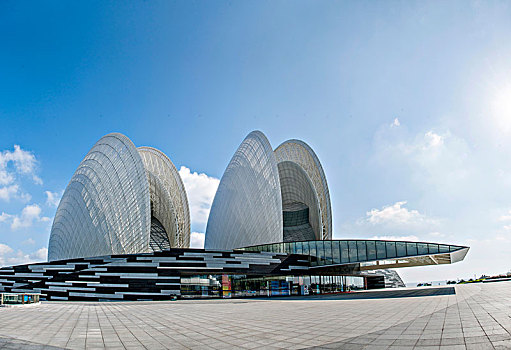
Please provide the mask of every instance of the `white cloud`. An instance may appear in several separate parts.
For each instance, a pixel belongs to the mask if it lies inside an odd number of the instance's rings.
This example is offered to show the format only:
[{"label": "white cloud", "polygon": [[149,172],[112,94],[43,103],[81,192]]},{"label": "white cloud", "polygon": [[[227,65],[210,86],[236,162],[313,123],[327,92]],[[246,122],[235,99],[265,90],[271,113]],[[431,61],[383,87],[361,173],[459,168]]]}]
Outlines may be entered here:
[{"label": "white cloud", "polygon": [[[36,184],[42,184],[42,180],[34,174],[35,173],[37,162],[35,155],[31,152],[23,150],[19,145],[14,145],[14,151],[6,150],[0,153],[0,185],[6,185],[11,184],[15,178],[14,173],[29,175],[31,175]],[[10,167],[12,164],[12,170]]]},{"label": "white cloud", "polygon": [[47,198],[46,203],[48,206],[57,207],[63,194],[63,191],[59,192],[57,192],[45,191],[46,196]]},{"label": "white cloud", "polygon": [[12,220],[11,225],[11,229],[16,230],[14,229],[24,228],[32,226],[34,222],[46,222],[50,221],[50,218],[41,216],[41,208],[36,204],[27,205],[22,211],[20,216],[17,215],[11,216]]},{"label": "white cloud", "polygon": [[0,222],[6,222],[6,221],[11,219],[13,216],[4,212],[2,212],[2,214],[0,216]]},{"label": "white cloud", "polygon": [[508,213],[499,217],[499,221],[511,221],[511,210],[509,210]]},{"label": "white cloud", "polygon": [[10,266],[24,264],[39,262],[47,260],[47,248],[43,247],[31,253],[26,253],[20,250],[16,251],[7,245],[0,243],[0,266]]},{"label": "white cloud", "polygon": [[7,186],[0,188],[0,199],[7,201],[9,201],[11,198],[17,194],[19,187],[18,185],[10,185],[12,186]]},{"label": "white cloud", "polygon": [[205,234],[205,233],[196,232],[192,232],[191,234],[191,238],[190,247],[193,248],[204,248]]},{"label": "white cloud", "polygon": [[398,127],[400,126],[400,122],[398,118],[395,118],[393,122],[389,125],[392,127]]},{"label": "white cloud", "polygon": [[212,203],[219,184],[219,179],[207,175],[203,173],[191,172],[189,168],[181,166],[179,173],[184,183],[188,198],[191,215],[192,226],[204,227],[207,221]]},{"label": "white cloud", "polygon": [[374,236],[369,239],[376,240],[381,240],[400,241],[420,241],[420,240],[417,236],[413,235],[405,236],[390,236],[384,235],[386,236]]},{"label": "white cloud", "polygon": [[3,187],[0,188],[0,199],[7,201],[9,201],[12,199],[19,199],[23,201],[24,202],[28,202],[31,198],[30,194],[20,192],[19,185],[15,184],[12,185]]},{"label": "white cloud", "polygon": [[7,245],[5,244],[0,243],[0,256],[1,256],[12,253],[13,251],[13,249]]},{"label": "white cloud", "polygon": [[33,245],[35,244],[35,240],[31,238],[28,238],[28,239],[22,242],[21,243],[21,244],[26,245]]},{"label": "white cloud", "polygon": [[424,135],[424,139],[426,143],[426,148],[438,147],[444,144],[444,137],[437,134],[432,131],[429,131]]},{"label": "white cloud", "polygon": [[389,206],[385,206],[381,209],[373,209],[366,213],[367,219],[368,222],[374,224],[383,224],[412,225],[421,223],[425,222],[429,220],[424,215],[420,213],[416,210],[410,210],[404,207],[407,201],[401,201]]},{"label": "white cloud", "polygon": [[430,232],[429,235],[435,237],[444,237],[445,235],[439,232],[435,231],[436,232]]}]

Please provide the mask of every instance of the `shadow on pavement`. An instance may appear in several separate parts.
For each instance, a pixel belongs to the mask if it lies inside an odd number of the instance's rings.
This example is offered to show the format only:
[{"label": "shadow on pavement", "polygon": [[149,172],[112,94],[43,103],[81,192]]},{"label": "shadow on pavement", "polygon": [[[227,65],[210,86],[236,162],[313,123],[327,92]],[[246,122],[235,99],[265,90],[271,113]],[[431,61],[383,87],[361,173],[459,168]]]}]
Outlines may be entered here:
[{"label": "shadow on pavement", "polygon": [[53,350],[59,350],[64,348],[41,344],[23,340],[18,339],[4,336],[0,336],[0,349],[23,349],[34,350],[38,349]]}]

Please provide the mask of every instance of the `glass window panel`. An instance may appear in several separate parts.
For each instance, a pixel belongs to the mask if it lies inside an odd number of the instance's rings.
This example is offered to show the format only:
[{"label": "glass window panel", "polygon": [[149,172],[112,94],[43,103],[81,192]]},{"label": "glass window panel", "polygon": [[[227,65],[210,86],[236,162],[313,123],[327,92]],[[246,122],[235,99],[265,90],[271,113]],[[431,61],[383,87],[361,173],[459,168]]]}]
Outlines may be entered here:
[{"label": "glass window panel", "polygon": [[446,245],[439,245],[439,252],[441,253],[445,253],[449,252],[449,247]]},{"label": "glass window panel", "polygon": [[387,258],[392,258],[396,257],[396,247],[395,242],[385,242],[386,246],[387,256]]},{"label": "glass window panel", "polygon": [[385,259],[386,257],[386,255],[385,242],[380,241],[376,241],[377,258],[380,259]]},{"label": "glass window panel", "polygon": [[412,256],[418,255],[417,254],[417,245],[416,243],[408,242],[407,245],[407,255]]},{"label": "glass window panel", "polygon": [[366,245],[367,243],[368,260],[376,260],[376,252],[375,241],[367,241]]},{"label": "glass window panel", "polygon": [[349,252],[349,260],[350,262],[354,262],[358,261],[357,252],[357,242],[355,241],[350,241],[348,242]]},{"label": "glass window panel", "polygon": [[428,248],[427,244],[423,243],[418,243],[417,246],[418,250],[418,254],[420,255],[424,255],[428,254]]},{"label": "glass window panel", "polygon": [[406,243],[404,242],[396,242],[396,249],[397,257],[401,257],[406,256]]},{"label": "glass window panel", "polygon": [[324,246],[324,242],[322,241],[316,241],[316,251],[318,259],[318,264],[320,265],[324,265],[325,255]]},{"label": "glass window panel", "polygon": [[340,250],[341,256],[341,263],[345,263],[349,262],[349,255],[348,242],[346,241],[342,241],[340,242],[340,246],[341,252]]},{"label": "glass window panel", "polygon": [[367,259],[367,253],[366,242],[364,241],[357,241],[358,258],[359,260],[357,261],[366,261]]},{"label": "glass window panel", "polygon": [[455,251],[461,248],[462,247],[454,246],[449,246],[451,252],[454,251]]},{"label": "glass window panel", "polygon": [[309,254],[312,258],[311,263],[312,266],[316,266],[317,264],[317,253],[315,241],[309,241]]},{"label": "glass window panel", "polygon": [[332,241],[323,241],[324,248],[325,252],[325,259],[327,264],[331,264],[332,262]]},{"label": "glass window panel", "polygon": [[429,254],[437,254],[438,252],[438,245],[436,244],[428,244],[429,252]]},{"label": "glass window panel", "polygon": [[303,252],[302,254],[307,255],[309,255],[309,242],[303,242],[302,248]]},{"label": "glass window panel", "polygon": [[296,242],[296,254],[302,254],[302,242]]},{"label": "glass window panel", "polygon": [[338,264],[341,263],[340,246],[340,242],[338,241],[332,241],[332,248],[333,262]]}]

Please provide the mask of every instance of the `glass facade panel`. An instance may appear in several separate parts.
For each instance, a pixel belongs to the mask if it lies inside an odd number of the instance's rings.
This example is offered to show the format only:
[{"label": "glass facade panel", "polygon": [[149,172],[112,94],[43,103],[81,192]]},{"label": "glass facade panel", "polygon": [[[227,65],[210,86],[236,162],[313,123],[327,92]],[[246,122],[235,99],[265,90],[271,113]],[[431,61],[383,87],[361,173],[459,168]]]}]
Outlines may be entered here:
[{"label": "glass facade panel", "polygon": [[445,245],[439,245],[439,252],[442,253],[448,253],[449,251],[449,246]]},{"label": "glass facade panel", "polygon": [[311,257],[311,264],[312,266],[316,266],[317,264],[317,253],[315,241],[309,241],[309,254]]},{"label": "glass facade panel", "polygon": [[325,254],[323,241],[316,241],[316,251],[318,259],[318,265],[324,265],[325,263]]},{"label": "glass facade panel", "polygon": [[410,243],[406,243],[407,247],[407,255],[412,256],[418,255],[417,254],[417,245],[416,243],[412,243],[408,242]]},{"label": "glass facade panel", "polygon": [[439,252],[438,245],[436,244],[428,244],[429,252],[429,254],[437,254]]},{"label": "glass facade panel", "polygon": [[396,247],[395,242],[385,242],[386,246],[387,258],[392,258],[396,257]]},{"label": "glass facade panel", "polygon": [[307,255],[309,255],[309,242],[303,242],[302,245],[302,250],[303,250],[302,254]]},{"label": "glass facade panel", "polygon": [[402,257],[406,256],[407,252],[406,251],[406,243],[404,242],[396,242],[396,249],[397,257]]},{"label": "glass facade panel", "polygon": [[340,242],[336,241],[332,241],[332,254],[333,262],[337,264],[341,263],[340,246]]},{"label": "glass facade panel", "polygon": [[302,242],[296,242],[296,246],[295,244],[296,250],[296,254],[302,254],[302,244],[303,246]]},{"label": "glass facade panel", "polygon": [[340,250],[341,256],[341,263],[348,263],[349,261],[349,253],[348,244],[346,241],[342,241],[340,242],[340,246],[341,252]]},{"label": "glass facade panel", "polygon": [[357,242],[355,241],[350,241],[348,242],[349,252],[349,261],[352,262],[356,262],[358,261],[357,252]]},{"label": "glass facade panel", "polygon": [[385,242],[380,241],[376,241],[377,258],[380,259],[385,259],[386,257],[386,255]]},{"label": "glass facade panel", "polygon": [[376,252],[375,241],[367,241],[367,246],[368,260],[376,260]]},{"label": "glass facade panel", "polygon": [[418,250],[418,254],[420,255],[424,255],[428,254],[428,248],[427,244],[423,243],[418,243],[417,246]]},{"label": "glass facade panel", "polygon": [[367,259],[367,253],[366,242],[364,241],[357,241],[358,255],[358,261],[366,261]]},{"label": "glass facade panel", "polygon": [[331,264],[333,263],[332,252],[332,242],[327,240],[326,239],[323,243],[324,245],[325,255],[325,259],[327,264]]}]

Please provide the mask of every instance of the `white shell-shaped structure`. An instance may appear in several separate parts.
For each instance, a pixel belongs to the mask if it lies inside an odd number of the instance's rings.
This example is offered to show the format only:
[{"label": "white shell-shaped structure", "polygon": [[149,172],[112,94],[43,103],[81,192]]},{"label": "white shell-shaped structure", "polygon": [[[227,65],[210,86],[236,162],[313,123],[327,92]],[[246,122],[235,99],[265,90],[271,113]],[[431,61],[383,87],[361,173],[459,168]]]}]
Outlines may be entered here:
[{"label": "white shell-shaped structure", "polygon": [[273,242],[282,241],[283,230],[282,215],[282,205],[277,165],[273,151],[269,142],[262,132],[254,131],[247,136],[236,151],[222,177],[213,202],[207,225],[205,240],[205,248],[222,249],[228,249]]},{"label": "white shell-shaped structure", "polygon": [[[279,165],[279,171],[281,175],[281,187],[291,188],[292,195],[283,192],[283,206],[294,201],[302,201],[309,206],[310,212],[310,223],[314,231],[315,239],[320,240],[332,240],[332,218],[330,196],[325,174],[318,157],[309,145],[302,141],[293,139],[284,142],[274,151]],[[304,185],[304,181],[297,181],[299,177],[285,178],[285,168],[280,165],[290,163],[294,164],[305,172],[306,176],[310,182]],[[315,205],[319,205],[318,212]]]},{"label": "white shell-shaped structure", "polygon": [[269,142],[262,132],[254,131],[247,136],[233,156],[221,180],[210,212],[205,239],[205,248],[218,249],[229,249],[261,244],[308,240],[317,240],[332,239],[332,224],[330,200],[326,178],[318,158],[308,145],[298,140],[286,141],[273,151]]},{"label": "white shell-shaped structure", "polygon": [[51,230],[48,252],[48,260],[55,260],[116,254],[139,253],[165,249],[172,247],[188,247],[190,236],[190,224],[188,204],[183,184],[175,167],[165,155],[158,150],[144,147],[139,150],[126,136],[118,133],[112,133],[101,138],[92,148],[81,162],[69,183],[58,206]]},{"label": "white shell-shaped structure", "polygon": [[184,185],[177,169],[167,156],[163,152],[151,147],[139,147],[138,150],[142,158],[148,177],[150,187],[152,216],[160,221],[171,240],[169,244],[173,247],[189,247],[190,241],[190,217],[188,201]]}]

